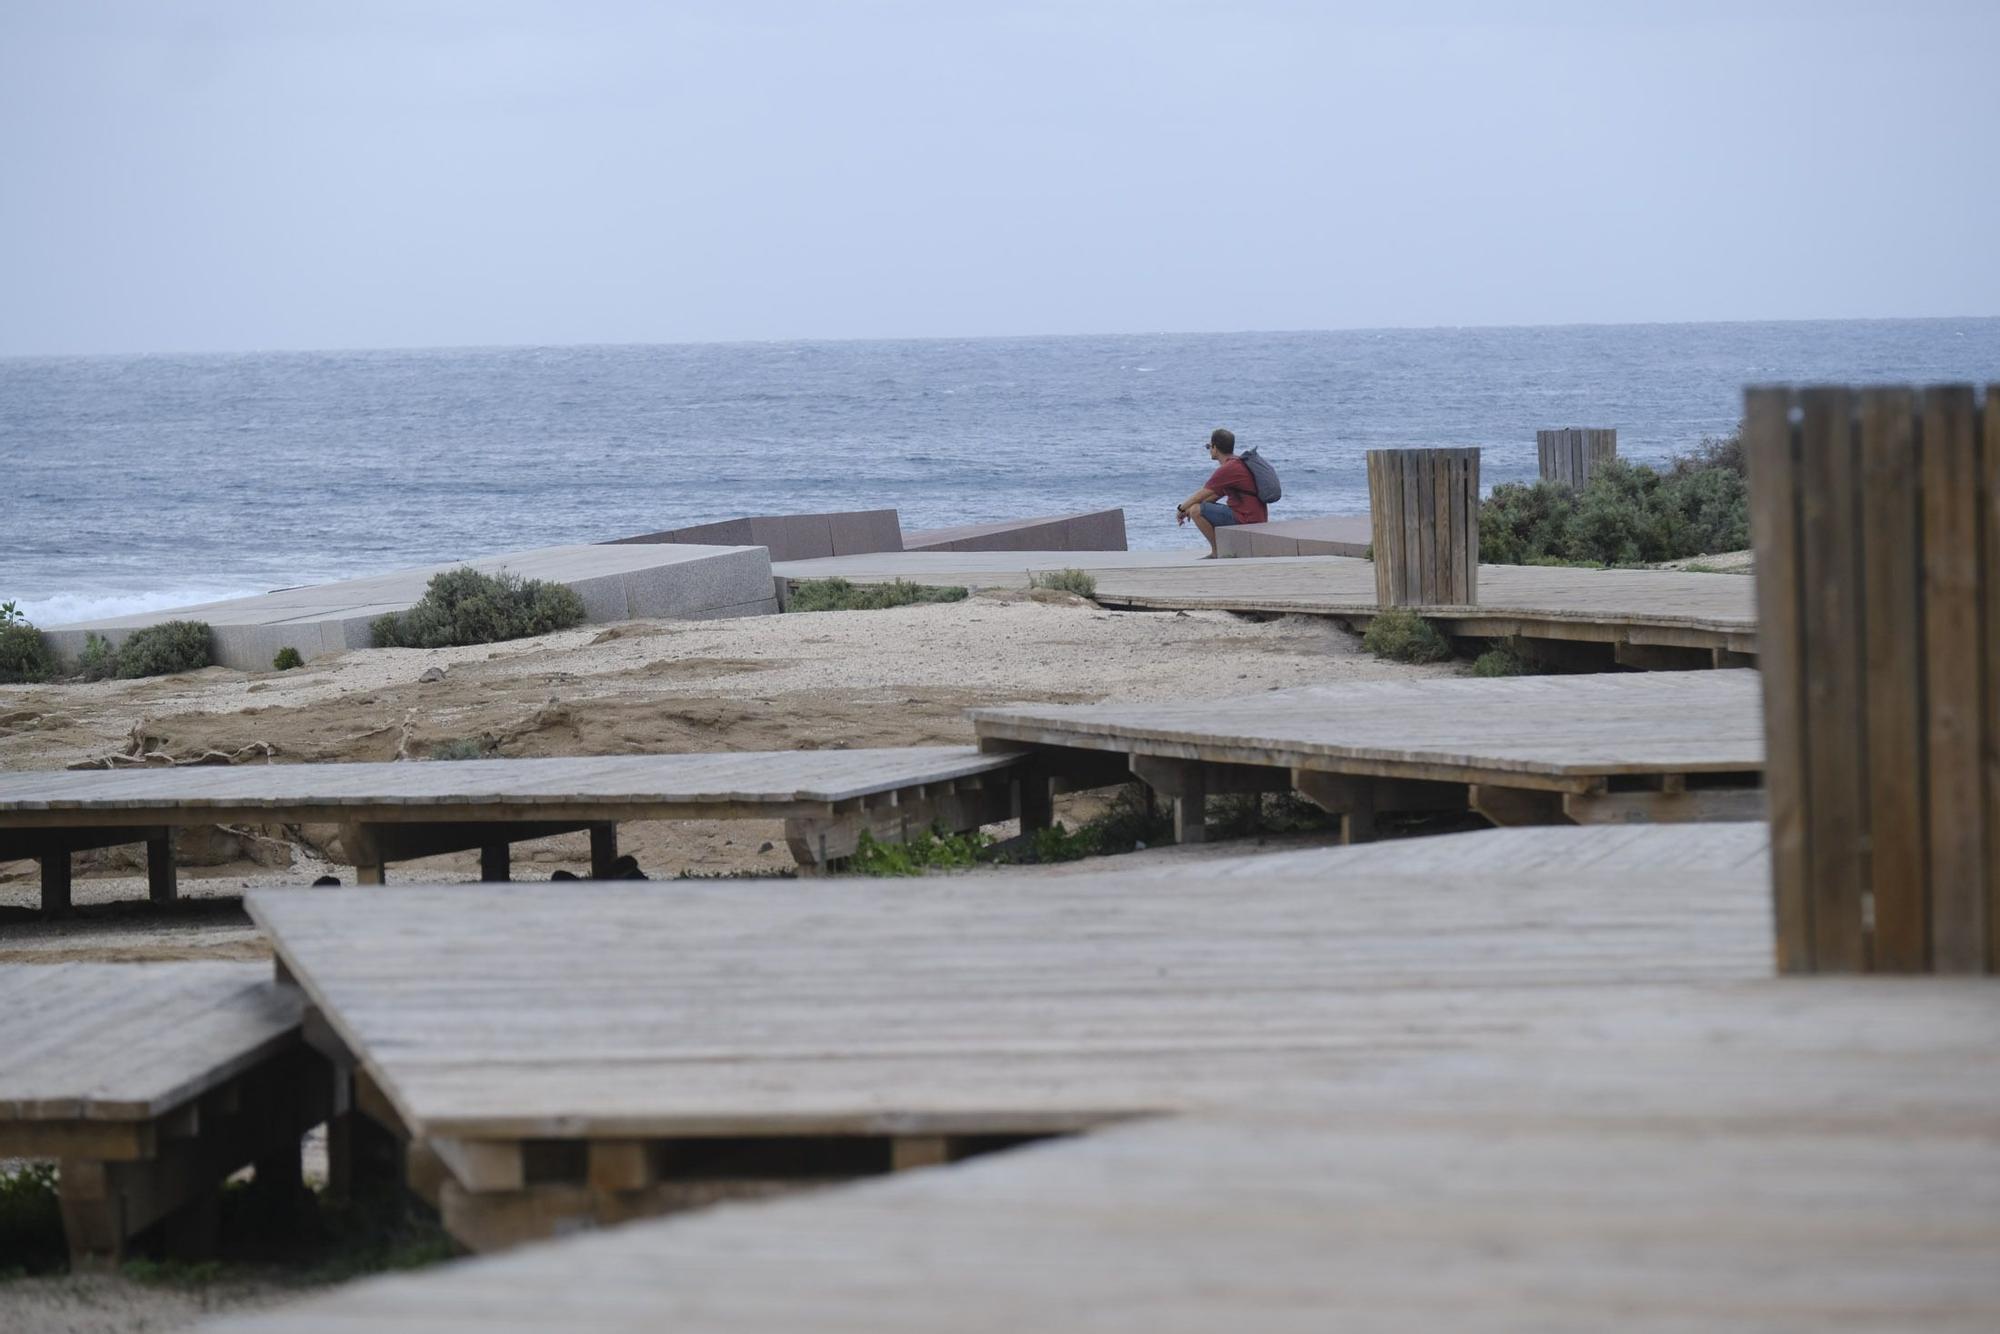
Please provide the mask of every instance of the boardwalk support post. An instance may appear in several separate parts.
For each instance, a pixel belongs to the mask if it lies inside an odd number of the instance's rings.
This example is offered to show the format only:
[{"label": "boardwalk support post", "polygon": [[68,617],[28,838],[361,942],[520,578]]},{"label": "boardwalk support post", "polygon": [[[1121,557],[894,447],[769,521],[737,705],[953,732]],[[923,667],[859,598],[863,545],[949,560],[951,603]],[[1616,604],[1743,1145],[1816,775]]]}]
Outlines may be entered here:
[{"label": "boardwalk support post", "polygon": [[2000,779],[1989,757],[2000,754],[2000,439],[2000,386],[1988,386],[1983,408],[1970,384],[1922,388],[1753,388],[1747,392],[1743,445],[1749,472],[1760,630],[1778,968],[1784,972],[1993,973],[2000,967]]},{"label": "boardwalk support post", "polygon": [[1477,600],[1478,532],[1480,449],[1374,449],[1367,453],[1377,603],[1383,606],[1473,605]]}]

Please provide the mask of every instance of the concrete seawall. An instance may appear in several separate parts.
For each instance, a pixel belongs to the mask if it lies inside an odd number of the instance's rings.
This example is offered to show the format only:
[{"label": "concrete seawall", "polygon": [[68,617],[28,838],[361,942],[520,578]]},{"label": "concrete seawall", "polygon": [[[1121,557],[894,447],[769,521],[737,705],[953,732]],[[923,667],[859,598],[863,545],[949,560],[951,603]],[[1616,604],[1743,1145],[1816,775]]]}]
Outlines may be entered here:
[{"label": "concrete seawall", "polygon": [[45,641],[65,664],[74,665],[91,633],[116,646],[138,629],[172,620],[204,621],[212,627],[215,662],[241,670],[268,670],[278,650],[291,646],[305,658],[371,646],[371,622],[385,614],[407,610],[421,598],[433,574],[466,566],[488,573],[506,572],[568,585],[582,597],[591,623],[642,619],[700,619],[773,613],[777,608],[768,551],[756,546],[669,545],[578,545],[508,553],[233,600],[44,628]]}]

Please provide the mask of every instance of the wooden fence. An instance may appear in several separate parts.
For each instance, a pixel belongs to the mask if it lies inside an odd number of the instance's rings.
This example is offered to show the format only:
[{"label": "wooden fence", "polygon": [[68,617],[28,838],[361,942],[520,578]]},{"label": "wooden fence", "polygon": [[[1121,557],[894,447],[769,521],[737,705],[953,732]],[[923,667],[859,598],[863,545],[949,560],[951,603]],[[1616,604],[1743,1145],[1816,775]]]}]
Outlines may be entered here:
[{"label": "wooden fence", "polygon": [[1476,601],[1480,450],[1476,448],[1370,450],[1367,457],[1377,601],[1383,606],[1469,605]]},{"label": "wooden fence", "polygon": [[1615,428],[1572,428],[1536,431],[1540,478],[1576,489],[1582,488],[1599,464],[1615,458],[1617,450],[1617,433]]},{"label": "wooden fence", "polygon": [[1747,391],[1744,442],[1750,475],[1767,741],[1767,770],[1780,971],[1992,973],[2000,956],[2000,610],[2000,386],[1988,387],[1984,411],[1970,385],[1921,389],[1759,388]]}]

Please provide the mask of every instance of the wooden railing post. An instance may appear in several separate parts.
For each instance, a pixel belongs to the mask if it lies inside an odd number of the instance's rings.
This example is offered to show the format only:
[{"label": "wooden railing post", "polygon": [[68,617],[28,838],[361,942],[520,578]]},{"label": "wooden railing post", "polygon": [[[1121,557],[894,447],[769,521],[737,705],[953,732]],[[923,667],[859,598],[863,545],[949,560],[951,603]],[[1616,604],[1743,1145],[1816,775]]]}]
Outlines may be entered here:
[{"label": "wooden railing post", "polygon": [[1767,741],[1767,773],[1780,972],[2000,972],[2000,759],[2000,589],[2000,386],[1989,386],[1983,411],[1970,385],[1922,389],[1758,388],[1747,391],[1743,443],[1750,479]]},{"label": "wooden railing post", "polygon": [[1370,450],[1367,456],[1377,600],[1383,606],[1464,605],[1476,602],[1480,450],[1476,448]]},{"label": "wooden railing post", "polygon": [[1615,428],[1570,428],[1538,430],[1536,434],[1541,479],[1581,490],[1599,465],[1616,457],[1617,433]]}]

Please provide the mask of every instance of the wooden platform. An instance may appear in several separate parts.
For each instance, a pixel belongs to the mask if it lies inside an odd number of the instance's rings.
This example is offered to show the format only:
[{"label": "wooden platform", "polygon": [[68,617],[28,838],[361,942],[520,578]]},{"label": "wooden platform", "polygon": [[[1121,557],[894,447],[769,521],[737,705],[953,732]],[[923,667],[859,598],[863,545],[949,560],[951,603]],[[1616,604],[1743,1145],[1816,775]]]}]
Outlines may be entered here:
[{"label": "wooden platform", "polygon": [[[1600,652],[1630,666],[1744,666],[1757,650],[1754,580],[1735,574],[1482,565],[1478,570],[1478,605],[1425,611],[1450,635],[1472,638],[1520,637],[1557,644],[1602,646]],[[1372,562],[1345,556],[1279,557],[1204,561],[1195,552],[997,553],[971,557],[924,553],[889,553],[773,566],[781,580],[841,576],[860,583],[905,578],[925,583],[982,587],[1027,587],[1029,572],[1074,566],[1091,572],[1097,581],[1097,600],[1110,607],[1167,610],[1203,609],[1325,615],[1363,626],[1378,610]]]},{"label": "wooden platform", "polygon": [[[410,1277],[379,1280],[217,1327],[292,1333],[370,1328],[1176,1330],[1987,1329],[2000,1314],[2000,985],[1989,981],[1770,978],[1771,927],[1758,828],[1515,830],[1408,842],[1411,874],[1391,875],[1392,845],[1296,855],[1286,872],[1235,876],[1016,878],[834,886],[811,901],[742,884],[584,917],[622,924],[564,957],[528,928],[468,951],[425,943],[437,927],[538,917],[541,889],[394,890],[415,900],[416,940],[369,940],[370,919],[324,911],[344,896],[259,893],[252,904],[344,1032],[362,1037],[399,1108],[468,1131],[461,1159],[489,1172],[510,1160],[501,1133],[579,1136],[869,1132],[950,1136],[1043,1113],[1082,1135],[811,1195],[626,1226]],[[499,975],[536,980],[533,1003],[504,1010]],[[663,1159],[607,1146],[605,1170]],[[521,1154],[531,1174],[556,1160],[544,1138]],[[397,983],[420,960],[437,971],[426,985]],[[536,1110],[510,1125],[500,1103]]]},{"label": "wooden platform", "polygon": [[387,863],[472,848],[482,849],[485,879],[507,879],[509,843],[589,829],[594,870],[605,876],[617,855],[615,825],[627,820],[784,818],[791,847],[801,864],[813,869],[852,854],[862,831],[888,841],[938,821],[961,830],[1018,815],[1021,757],[982,755],[961,746],[877,750],[739,753],[315,765],[280,765],[0,773],[0,860],[41,858],[44,912],[59,915],[69,908],[69,856],[75,849],[147,841],[155,900],[174,898],[170,831],[177,826],[220,823],[338,823],[363,883],[381,883]]},{"label": "wooden platform", "polygon": [[1295,789],[1349,819],[1351,839],[1369,837],[1375,815],[1395,810],[1473,809],[1499,825],[1760,818],[1763,736],[1757,674],[1736,670],[1351,683],[1164,704],[1039,705],[981,709],[971,714],[982,747],[997,752],[1026,747],[1054,774],[1108,752],[1129,756],[1132,771],[1176,802],[1180,837],[1200,838],[1205,798],[1220,792]]},{"label": "wooden platform", "polygon": [[299,1135],[327,1116],[330,1088],[324,1063],[312,1061],[299,1037],[303,1004],[296,990],[277,985],[263,965],[197,963],[0,965],[0,1012],[7,1037],[0,1058],[0,1157],[60,1159],[61,1202],[73,1257],[82,1264],[116,1262],[130,1238],[212,1193],[230,1172],[256,1161],[262,1175],[299,1180]]},{"label": "wooden platform", "polygon": [[990,1142],[1080,1131],[1137,1115],[1239,1107],[1278,1072],[1307,1081],[1526,1032],[1591,1004],[1590,997],[1768,976],[1771,923],[1760,826],[1683,828],[1674,844],[1627,842],[1628,830],[1545,830],[1495,846],[1484,874],[1439,876],[1434,859],[1454,855],[1455,839],[1406,840],[1407,862],[1345,869],[1358,850],[1329,849],[1241,873],[946,877],[899,883],[839,881],[807,893],[782,882],[628,886],[394,888],[391,913],[377,894],[255,890],[248,908],[400,1128],[448,1165],[443,1211],[455,1234],[481,1248],[543,1233],[567,1216],[628,1217],[667,1179],[741,1160],[744,1140],[832,1143],[840,1162],[907,1163],[950,1159]]}]

